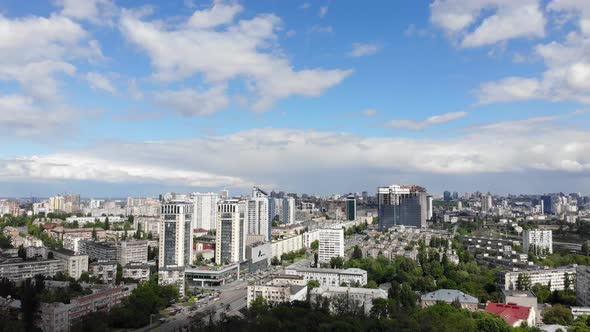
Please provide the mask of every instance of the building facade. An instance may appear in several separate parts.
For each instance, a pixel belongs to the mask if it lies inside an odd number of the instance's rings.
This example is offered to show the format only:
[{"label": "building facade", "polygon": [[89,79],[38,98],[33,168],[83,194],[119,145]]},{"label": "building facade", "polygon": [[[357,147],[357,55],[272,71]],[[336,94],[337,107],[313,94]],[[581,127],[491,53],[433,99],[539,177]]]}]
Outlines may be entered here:
[{"label": "building facade", "polygon": [[88,271],[88,265],[89,257],[86,255],[76,255],[73,251],[65,249],[58,249],[52,251],[54,258],[64,261],[64,272],[71,277],[75,279],[79,279],[82,273]]},{"label": "building facade", "polygon": [[287,275],[273,277],[269,280],[264,280],[248,286],[247,295],[247,307],[249,308],[251,304],[256,298],[261,297],[269,304],[273,305],[283,303],[287,303],[295,301],[305,301],[307,298],[307,286],[303,278],[299,276]]},{"label": "building facade", "polygon": [[161,215],[159,246],[159,267],[182,266],[189,265],[190,263],[193,238],[191,225],[193,220],[194,204],[184,201],[171,201],[162,203],[161,210]]},{"label": "building facade", "polygon": [[348,195],[346,198],[346,219],[350,221],[355,220],[356,220],[356,197],[353,195]]},{"label": "building facade", "polygon": [[341,227],[340,229],[321,229],[319,232],[319,246],[318,261],[322,263],[330,262],[331,259],[337,257],[344,257],[344,231]]},{"label": "building facade", "polygon": [[281,220],[283,224],[294,224],[295,222],[295,199],[292,197],[283,197],[282,210],[282,220]]},{"label": "building facade", "polygon": [[[574,290],[576,277],[576,266],[570,266],[568,267],[548,268],[526,269],[521,269],[515,268],[511,271],[503,271],[499,272],[499,278],[500,286],[507,290],[517,289],[517,282],[520,274],[527,275],[530,279],[531,285],[538,283],[542,285],[550,285],[550,291],[559,290],[564,290],[567,282],[570,289]],[[568,282],[565,281],[567,277]]]},{"label": "building facade", "polygon": [[338,269],[310,268],[286,268],[285,273],[289,275],[297,275],[303,277],[306,283],[312,280],[315,280],[319,282],[321,286],[327,286],[334,287],[344,284],[361,287],[367,285],[367,271],[358,268]]},{"label": "building facade", "polygon": [[310,293],[310,303],[320,303],[326,298],[329,302],[330,311],[334,312],[339,300],[347,302],[349,306],[357,307],[362,309],[366,315],[369,315],[373,305],[373,300],[378,299],[387,299],[387,291],[380,289],[371,289],[351,287],[320,286],[311,290]]},{"label": "building facade", "polygon": [[246,212],[247,208],[245,202],[234,199],[222,201],[218,205],[218,209],[216,231],[216,239],[215,262],[218,264],[224,264],[245,261],[245,252],[247,231],[246,218]]},{"label": "building facade", "polygon": [[422,228],[427,226],[426,222],[428,210],[427,201],[427,194],[424,188],[417,186],[407,186],[393,185],[388,187],[379,187],[377,192],[378,204],[379,226],[380,230],[388,229],[393,226],[402,225],[412,227]]},{"label": "building facade", "polygon": [[216,193],[192,193],[191,196],[191,200],[194,204],[193,224],[192,227],[194,229],[201,229],[210,230],[215,229],[216,225],[217,213],[217,204],[219,200],[219,195]]},{"label": "building facade", "polygon": [[533,230],[525,230],[523,233],[523,249],[525,253],[531,252],[535,255],[544,255],[553,254],[552,230],[547,230],[535,229]]},{"label": "building facade", "polygon": [[578,305],[586,307],[590,307],[590,266],[578,266],[576,270],[577,270],[576,277],[576,297]]}]

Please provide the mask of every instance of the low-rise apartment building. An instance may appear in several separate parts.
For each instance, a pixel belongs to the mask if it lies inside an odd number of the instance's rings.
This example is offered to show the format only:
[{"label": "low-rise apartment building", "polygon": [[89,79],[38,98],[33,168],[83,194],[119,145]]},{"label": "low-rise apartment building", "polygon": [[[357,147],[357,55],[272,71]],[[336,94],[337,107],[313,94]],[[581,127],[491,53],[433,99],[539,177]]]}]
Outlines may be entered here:
[{"label": "low-rise apartment building", "polygon": [[339,286],[343,284],[359,286],[363,286],[367,284],[367,271],[358,268],[340,269],[308,268],[286,268],[285,273],[289,275],[297,275],[303,277],[306,283],[311,280],[315,280],[319,282],[321,286]]}]

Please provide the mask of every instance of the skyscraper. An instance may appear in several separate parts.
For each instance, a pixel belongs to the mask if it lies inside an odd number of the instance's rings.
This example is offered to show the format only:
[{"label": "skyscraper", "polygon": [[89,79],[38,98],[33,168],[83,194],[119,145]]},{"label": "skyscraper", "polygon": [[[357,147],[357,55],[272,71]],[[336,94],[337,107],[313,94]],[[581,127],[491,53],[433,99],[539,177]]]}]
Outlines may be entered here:
[{"label": "skyscraper", "polygon": [[248,234],[260,235],[264,235],[267,242],[271,239],[271,232],[272,222],[269,218],[269,201],[267,193],[257,187],[253,187],[252,196],[248,201],[247,206],[247,216]]},{"label": "skyscraper", "polygon": [[246,238],[247,232],[246,218],[247,202],[234,199],[229,199],[218,202],[218,208],[216,228],[216,239],[215,262],[218,264],[225,264],[243,261],[245,258]]},{"label": "skyscraper", "polygon": [[450,191],[444,191],[443,196],[444,201],[448,201],[452,200],[452,196]]},{"label": "skyscraper", "polygon": [[282,210],[283,214],[282,223],[287,224],[293,224],[295,221],[295,200],[293,197],[287,196],[283,198],[283,203]]},{"label": "skyscraper", "polygon": [[427,200],[427,194],[424,188],[417,186],[409,186],[393,185],[388,187],[379,187],[377,193],[379,206],[378,210],[379,220],[379,229],[384,230],[397,225],[401,225],[420,228],[427,226],[426,222],[428,213]]},{"label": "skyscraper", "polygon": [[192,193],[191,196],[191,200],[194,204],[194,208],[193,221],[192,228],[195,229],[199,228],[207,230],[215,229],[217,212],[217,203],[219,200],[219,195],[215,193]]},{"label": "skyscraper", "polygon": [[281,219],[282,215],[282,205],[283,199],[273,198],[272,197],[268,199],[269,203],[269,220],[272,224],[273,221],[278,221]]},{"label": "skyscraper", "polygon": [[482,212],[484,213],[488,213],[493,206],[493,204],[492,195],[486,194],[485,194],[481,196],[481,200]]},{"label": "skyscraper", "polygon": [[182,266],[190,265],[193,240],[191,226],[193,219],[194,206],[192,202],[182,201],[170,201],[161,203],[161,210],[159,236],[159,267]]},{"label": "skyscraper", "polygon": [[354,195],[350,194],[346,197],[346,214],[347,220],[356,220],[356,198]]},{"label": "skyscraper", "polygon": [[543,195],[542,197],[541,195],[541,200],[543,203],[543,213],[546,214],[552,214],[553,212],[553,197],[549,195]]}]

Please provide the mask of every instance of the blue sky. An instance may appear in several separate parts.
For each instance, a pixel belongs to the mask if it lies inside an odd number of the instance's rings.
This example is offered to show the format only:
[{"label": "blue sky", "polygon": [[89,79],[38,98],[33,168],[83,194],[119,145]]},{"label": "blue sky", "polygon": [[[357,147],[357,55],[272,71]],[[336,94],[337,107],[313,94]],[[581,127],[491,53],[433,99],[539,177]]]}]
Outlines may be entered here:
[{"label": "blue sky", "polygon": [[590,166],[587,104],[590,100],[590,4],[583,0],[494,0],[364,1],[203,1],[57,0],[28,2],[5,0],[0,6],[0,196],[39,195],[76,191],[88,196],[154,195],[162,191],[212,190],[229,186],[239,193],[254,185],[280,190],[314,193],[361,191],[393,183],[418,183],[439,194],[442,190],[512,192],[586,191]]}]

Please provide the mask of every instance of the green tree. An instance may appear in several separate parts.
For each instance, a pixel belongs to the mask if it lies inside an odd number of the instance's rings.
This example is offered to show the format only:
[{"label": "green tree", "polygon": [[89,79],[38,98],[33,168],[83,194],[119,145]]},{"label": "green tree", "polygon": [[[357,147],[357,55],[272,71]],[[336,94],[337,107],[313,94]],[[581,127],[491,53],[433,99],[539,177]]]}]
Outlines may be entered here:
[{"label": "green tree", "polygon": [[556,324],[568,326],[573,323],[573,316],[571,311],[568,307],[558,304],[544,310],[543,317],[543,322],[546,324]]},{"label": "green tree", "polygon": [[92,239],[96,241],[98,239],[97,237],[97,233],[95,228],[93,228],[92,231]]},{"label": "green tree", "polygon": [[330,264],[331,268],[335,268],[339,269],[343,268],[344,264],[344,259],[340,256],[336,256],[338,257],[332,257],[330,261]]},{"label": "green tree", "polygon": [[362,250],[357,246],[354,247],[353,252],[351,256],[352,259],[361,259],[363,255],[362,252]]},{"label": "green tree", "polygon": [[105,220],[104,224],[104,228],[105,230],[109,230],[110,228],[110,222],[108,217],[106,217]]},{"label": "green tree", "polygon": [[524,273],[519,273],[518,278],[517,276],[516,289],[519,290],[529,290],[531,287],[531,280],[529,275]]},{"label": "green tree", "polygon": [[310,245],[311,249],[317,251],[319,248],[319,240],[317,240],[313,241]]},{"label": "green tree", "polygon": [[116,284],[120,284],[123,278],[123,270],[121,264],[117,263],[116,278]]},{"label": "green tree", "polygon": [[260,316],[264,314],[268,311],[269,307],[267,301],[263,297],[259,296],[252,301],[249,309],[248,310],[249,316],[254,318]]},{"label": "green tree", "polygon": [[23,319],[26,331],[36,331],[36,323],[39,317],[38,311],[40,303],[39,297],[34,285],[32,284],[31,279],[26,279],[22,286],[21,297],[21,310],[23,315]]}]

